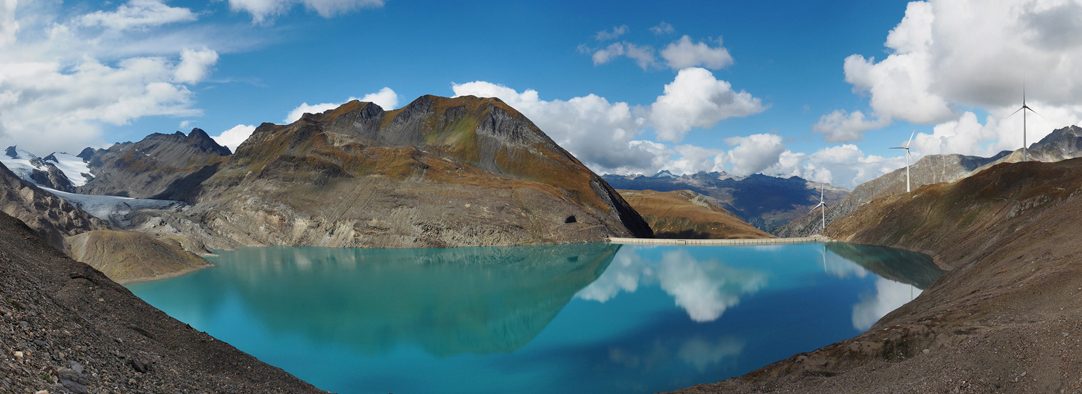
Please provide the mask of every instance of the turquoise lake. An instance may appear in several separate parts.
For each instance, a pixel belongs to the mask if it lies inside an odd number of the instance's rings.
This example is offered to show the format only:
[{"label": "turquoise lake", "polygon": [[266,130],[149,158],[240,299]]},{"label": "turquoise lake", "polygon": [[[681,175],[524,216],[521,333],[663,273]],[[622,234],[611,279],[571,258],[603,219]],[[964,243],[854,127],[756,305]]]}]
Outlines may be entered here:
[{"label": "turquoise lake", "polygon": [[624,246],[605,244],[523,247],[431,249],[254,248],[231,251],[209,258],[216,266],[172,279],[129,285],[134,294],[174,317],[325,390],[344,393],[609,392],[651,392],[722,380],[861,333],[890,311],[911,300],[942,274],[926,256],[887,248],[833,243],[759,246]]}]

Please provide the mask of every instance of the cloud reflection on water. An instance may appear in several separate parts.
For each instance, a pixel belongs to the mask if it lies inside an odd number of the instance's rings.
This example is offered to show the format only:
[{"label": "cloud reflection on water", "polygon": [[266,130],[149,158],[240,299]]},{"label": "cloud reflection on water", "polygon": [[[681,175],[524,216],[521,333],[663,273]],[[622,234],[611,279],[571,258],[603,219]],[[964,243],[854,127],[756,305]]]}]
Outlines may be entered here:
[{"label": "cloud reflection on water", "polygon": [[908,284],[893,281],[883,278],[877,278],[875,284],[875,294],[862,296],[861,301],[853,306],[852,321],[854,328],[861,330],[867,330],[885,315],[910,301],[921,293],[920,289]]},{"label": "cloud reflection on water", "polygon": [[665,251],[656,265],[640,257],[633,249],[625,249],[624,253],[619,253],[614,261],[600,278],[577,294],[577,298],[605,303],[621,292],[633,293],[641,286],[657,283],[668,294],[673,297],[675,304],[683,308],[691,319],[697,322],[708,322],[718,319],[727,309],[739,303],[739,296],[757,291],[765,285],[766,275],[761,272],[732,268],[716,260],[699,260],[683,249]]}]

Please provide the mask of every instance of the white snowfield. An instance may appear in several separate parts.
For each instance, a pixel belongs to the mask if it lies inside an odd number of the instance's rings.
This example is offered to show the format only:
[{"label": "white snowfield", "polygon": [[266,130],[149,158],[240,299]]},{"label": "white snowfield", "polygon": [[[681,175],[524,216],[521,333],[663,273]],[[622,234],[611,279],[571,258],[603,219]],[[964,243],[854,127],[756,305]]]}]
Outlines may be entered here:
[{"label": "white snowfield", "polygon": [[41,188],[79,207],[94,217],[105,220],[111,220],[142,209],[163,209],[172,207],[181,204],[172,200],[142,199],[116,196],[98,195],[93,195],[70,193],[43,187]]},{"label": "white snowfield", "polygon": [[11,151],[6,151],[0,154],[0,162],[6,167],[22,179],[32,182],[31,175],[36,167],[31,162],[31,160],[37,157],[31,153],[21,150],[16,149],[14,157],[10,155]]},{"label": "white snowfield", "polygon": [[0,156],[0,162],[21,178],[33,183],[31,176],[35,169],[45,171],[42,165],[35,165],[34,160],[39,159],[51,163],[65,175],[72,184],[77,187],[85,185],[93,177],[87,163],[81,158],[67,153],[57,152],[47,156],[48,160],[43,159],[32,153],[16,148],[12,157],[10,150],[5,150]]},{"label": "white snowfield", "polygon": [[93,177],[87,163],[82,158],[66,153],[61,152],[50,155],[57,160],[47,160],[54,164],[60,170],[61,170],[74,186],[79,187],[84,185]]}]

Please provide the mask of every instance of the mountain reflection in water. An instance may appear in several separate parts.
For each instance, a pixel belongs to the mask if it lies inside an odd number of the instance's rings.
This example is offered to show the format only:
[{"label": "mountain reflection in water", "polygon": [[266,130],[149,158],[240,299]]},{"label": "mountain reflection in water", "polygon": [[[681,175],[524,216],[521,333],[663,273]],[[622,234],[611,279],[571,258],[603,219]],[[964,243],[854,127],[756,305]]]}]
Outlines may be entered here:
[{"label": "mountain reflection in water", "polygon": [[674,389],[742,374],[783,358],[856,335],[930,285],[941,273],[926,256],[885,248],[831,243],[743,247],[662,247],[597,244],[546,246],[438,249],[373,249],[261,248],[227,251],[211,258],[217,266],[172,279],[130,285],[130,289],[144,300],[185,322],[324,389],[341,392],[649,392]]}]

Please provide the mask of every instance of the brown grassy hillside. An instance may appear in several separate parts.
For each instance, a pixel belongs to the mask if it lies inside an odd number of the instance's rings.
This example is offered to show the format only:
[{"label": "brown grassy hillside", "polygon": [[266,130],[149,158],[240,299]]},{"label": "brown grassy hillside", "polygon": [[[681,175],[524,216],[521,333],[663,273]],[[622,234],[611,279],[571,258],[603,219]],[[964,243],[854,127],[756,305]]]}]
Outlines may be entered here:
[{"label": "brown grassy hillside", "polygon": [[1080,392],[1082,386],[1082,284],[1082,158],[1055,163],[1030,162],[998,165],[956,183],[925,186],[909,194],[875,200],[827,228],[830,236],[841,240],[894,246],[927,252],[948,271],[938,282],[910,303],[887,315],[863,335],[810,353],[801,354],[745,376],[718,384],[695,387],[692,391],[873,392]]},{"label": "brown grassy hillside", "polygon": [[648,190],[620,190],[619,192],[636,211],[640,213],[654,231],[655,237],[662,238],[693,239],[737,239],[770,238],[769,234],[747,223],[727,211],[714,199],[686,190],[663,192]]}]

